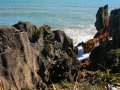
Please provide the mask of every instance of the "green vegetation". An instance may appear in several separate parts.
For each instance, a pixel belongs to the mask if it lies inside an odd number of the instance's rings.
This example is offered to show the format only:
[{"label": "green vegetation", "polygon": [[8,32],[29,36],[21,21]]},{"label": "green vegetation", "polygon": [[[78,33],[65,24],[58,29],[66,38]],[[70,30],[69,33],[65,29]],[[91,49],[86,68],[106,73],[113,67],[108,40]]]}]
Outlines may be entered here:
[{"label": "green vegetation", "polygon": [[34,33],[34,37],[36,41],[37,41],[42,33],[42,30],[40,29],[35,29]]},{"label": "green vegetation", "polygon": [[118,76],[117,78],[114,74],[110,74],[110,70],[107,69],[106,72],[105,77],[105,81],[110,84],[115,85],[120,85],[120,75],[119,78],[118,80]]},{"label": "green vegetation", "polygon": [[[71,83],[66,81],[62,81],[61,83],[58,84],[53,84],[53,86],[49,90],[63,90],[64,89],[64,90],[104,90],[102,85],[98,85],[98,84],[93,85],[89,83],[87,80],[86,82],[81,82],[81,83],[77,82],[76,83]],[[53,87],[54,86],[54,87]]]},{"label": "green vegetation", "polygon": [[113,49],[109,52],[107,53],[111,54],[120,54],[120,49]]},{"label": "green vegetation", "polygon": [[116,86],[120,86],[120,73],[115,73],[110,75],[112,76],[110,77],[114,77],[113,82],[112,80],[112,84]]},{"label": "green vegetation", "polygon": [[[90,87],[90,90],[104,90],[102,86],[94,85],[91,85],[87,87]],[[88,90],[89,90],[89,89],[88,88]]]},{"label": "green vegetation", "polygon": [[54,34],[52,33],[50,34],[46,36],[45,35],[44,42],[45,44],[49,44],[54,41]]},{"label": "green vegetation", "polygon": [[62,87],[64,88],[68,88],[73,87],[73,84],[69,82],[66,80],[65,80],[61,82]]},{"label": "green vegetation", "polygon": [[34,29],[34,33],[31,39],[31,41],[35,43],[40,37],[41,33],[42,35],[42,30],[40,29]]},{"label": "green vegetation", "polygon": [[30,89],[27,87],[23,88],[20,89],[22,90],[33,90],[31,89]]},{"label": "green vegetation", "polygon": [[115,77],[111,76],[110,72],[111,70],[112,69],[107,69],[104,77],[105,77],[105,81],[111,84],[112,84],[112,83],[115,79]]},{"label": "green vegetation", "polygon": [[97,83],[101,83],[101,84],[105,83],[105,82],[113,85],[118,86],[120,85],[120,73],[114,74],[110,74],[111,69],[110,71],[110,69],[106,69],[106,72],[105,73],[101,72],[102,71],[97,72],[96,76],[97,80]]}]

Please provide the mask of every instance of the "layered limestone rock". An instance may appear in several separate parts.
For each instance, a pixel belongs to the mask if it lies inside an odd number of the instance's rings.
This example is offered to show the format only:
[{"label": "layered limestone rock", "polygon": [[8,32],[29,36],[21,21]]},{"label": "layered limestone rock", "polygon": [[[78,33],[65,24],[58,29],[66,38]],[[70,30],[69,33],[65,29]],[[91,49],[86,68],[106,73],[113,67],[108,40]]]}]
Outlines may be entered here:
[{"label": "layered limestone rock", "polygon": [[120,28],[120,9],[114,9],[116,10],[112,10],[110,16],[108,31],[110,35],[113,39],[111,41],[107,41],[107,42],[102,44],[94,49],[91,53],[90,58],[93,64],[94,66],[95,64],[96,69],[100,69],[100,68],[104,69],[106,68],[111,69],[111,72],[114,73],[119,72],[120,70],[120,49],[119,51],[120,43],[120,32],[119,34]]},{"label": "layered limestone rock", "polygon": [[[108,12],[108,7],[107,5],[103,7],[100,7],[96,15],[96,21],[95,25],[98,32],[93,39],[86,41],[88,42],[78,44],[78,46],[82,44],[85,51],[84,53],[88,53],[91,52],[90,57],[91,61],[83,60],[82,63],[77,60],[77,57],[74,51],[73,47],[73,43],[72,39],[67,36],[64,32],[59,30],[53,31],[51,31],[51,27],[47,25],[44,25],[40,27],[38,27],[34,25],[29,22],[19,22],[15,25],[11,26],[0,27],[0,84],[4,90],[20,90],[23,88],[28,87],[33,90],[47,90],[47,86],[51,84],[52,83],[56,83],[61,81],[62,80],[66,80],[70,82],[73,82],[80,81],[81,77],[83,77],[81,73],[83,69],[90,65],[91,64],[90,68],[87,67],[87,69],[95,70],[102,68],[107,68],[111,69],[112,72],[116,72],[120,71],[120,59],[119,40],[120,40],[119,36],[120,22],[119,24],[120,9],[112,10],[110,18],[110,22],[109,21]],[[113,38],[112,42],[108,40],[109,35],[107,31],[109,31],[110,34]],[[99,41],[100,45],[96,47],[96,45]],[[108,28],[108,21],[110,24]],[[113,46],[116,49],[112,49]],[[86,71],[86,76],[84,77],[87,77],[87,73]]]},{"label": "layered limestone rock", "polygon": [[64,32],[59,30],[54,31],[50,31],[51,27],[47,25],[44,25],[40,27],[38,27],[34,25],[29,22],[18,22],[18,23],[12,26],[6,27],[8,26],[2,27],[0,27],[0,80],[4,89],[5,90],[10,90],[8,89],[15,90],[19,90],[23,88],[28,87],[33,90],[45,90],[47,89],[47,85],[51,84],[53,82],[58,82],[64,79],[66,79],[71,82],[73,82],[77,80],[76,76],[77,77],[80,77],[79,70],[80,72],[81,63],[79,63],[75,54],[73,51],[73,43],[72,39],[67,36]]},{"label": "layered limestone rock", "polygon": [[27,32],[21,32],[15,28],[13,27],[0,27],[0,35],[1,39],[0,46],[0,65],[1,63],[0,68],[1,66],[0,73],[0,80],[3,82],[5,90],[12,89],[21,89],[23,87],[30,86],[33,90],[37,84],[41,82],[41,78],[37,76],[36,71],[37,70],[35,66],[36,66],[37,62],[36,61],[35,56],[34,54],[28,38]]}]

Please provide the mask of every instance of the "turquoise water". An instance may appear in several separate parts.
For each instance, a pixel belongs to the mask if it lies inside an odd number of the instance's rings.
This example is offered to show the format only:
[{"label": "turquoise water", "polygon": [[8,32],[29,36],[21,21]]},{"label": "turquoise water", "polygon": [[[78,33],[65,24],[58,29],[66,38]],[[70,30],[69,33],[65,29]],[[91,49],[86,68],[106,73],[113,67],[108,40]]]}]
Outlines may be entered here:
[{"label": "turquoise water", "polygon": [[[12,25],[19,21],[29,21],[33,23],[38,25],[47,24],[51,26],[53,27],[51,28],[62,28],[68,35],[74,39],[75,43],[79,41],[76,41],[77,37],[75,38],[73,34],[75,34],[73,33],[83,36],[81,35],[85,35],[89,33],[90,37],[96,32],[95,31],[94,29],[95,15],[98,9],[98,7],[103,5],[108,4],[110,10],[116,8],[118,8],[120,5],[120,0],[0,0],[0,25]],[[89,32],[82,31],[80,30],[85,30]],[[89,38],[89,35],[88,37],[85,39]],[[80,40],[84,41],[82,39]]]},{"label": "turquoise water", "polygon": [[16,22],[21,20],[30,21],[36,24],[41,25],[45,23],[55,27],[70,25],[83,24],[87,24],[94,23],[95,19],[95,15],[99,6],[107,4],[109,5],[110,9],[119,7],[120,5],[120,0],[0,0],[0,25],[10,25],[16,23]]}]

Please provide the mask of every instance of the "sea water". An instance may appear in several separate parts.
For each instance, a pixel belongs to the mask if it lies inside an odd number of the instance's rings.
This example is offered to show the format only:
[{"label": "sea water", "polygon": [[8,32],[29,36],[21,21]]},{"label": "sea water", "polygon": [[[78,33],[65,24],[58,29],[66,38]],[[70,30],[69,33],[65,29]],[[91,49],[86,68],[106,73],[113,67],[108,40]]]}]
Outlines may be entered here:
[{"label": "sea water", "polygon": [[107,4],[109,5],[109,11],[120,6],[120,0],[0,0],[0,25],[12,25],[18,22],[19,21],[29,21],[35,24],[40,25],[46,24],[50,25],[53,29],[60,29],[65,31],[67,35],[71,37],[73,39],[74,45],[77,45],[79,42],[88,40],[89,39],[93,37],[93,36],[96,32],[94,25],[95,19],[95,15],[99,7],[104,5]]},{"label": "sea water", "polygon": [[73,42],[75,46],[82,41],[87,41],[87,40],[92,38],[95,34],[97,32],[94,26],[95,20],[95,16],[99,7],[104,5],[107,4],[109,5],[109,14],[112,9],[119,8],[120,6],[120,0],[0,0],[0,25],[12,25],[18,22],[19,21],[29,21],[40,26],[44,24],[48,24],[49,25],[55,30],[55,29],[59,29],[65,31],[66,34],[73,39]]}]

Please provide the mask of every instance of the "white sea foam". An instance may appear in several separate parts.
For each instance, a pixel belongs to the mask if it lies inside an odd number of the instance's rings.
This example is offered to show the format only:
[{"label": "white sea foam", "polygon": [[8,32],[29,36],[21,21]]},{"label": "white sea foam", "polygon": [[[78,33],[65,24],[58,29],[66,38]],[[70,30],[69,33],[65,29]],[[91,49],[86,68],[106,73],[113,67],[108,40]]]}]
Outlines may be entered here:
[{"label": "white sea foam", "polygon": [[80,61],[84,59],[85,59],[89,60],[89,56],[90,54],[88,52],[87,54],[83,54],[82,57],[79,57],[78,60],[80,60]]},{"label": "white sea foam", "polygon": [[79,46],[78,49],[78,56],[77,54],[78,60],[89,59],[89,54],[91,53],[83,54],[84,50],[82,46]]},{"label": "white sea foam", "polygon": [[79,46],[78,49],[78,53],[77,57],[79,58],[83,57],[84,50],[82,46]]},{"label": "white sea foam", "polygon": [[87,25],[89,26],[85,25],[87,26],[83,25],[75,25],[73,26],[65,27],[64,30],[67,35],[73,39],[74,46],[75,46],[79,43],[83,41],[85,42],[86,41],[93,38],[93,37],[97,31],[97,29],[96,31],[94,25]]},{"label": "white sea foam", "polygon": [[[97,29],[96,31],[94,25],[87,25],[89,26],[81,25],[73,25],[75,26],[71,26],[64,28],[65,33],[71,38],[73,39],[73,43],[75,47],[78,43],[79,43],[83,41],[84,42],[88,40],[93,38],[93,37],[97,31]],[[78,60],[89,59],[89,54],[91,53],[83,54],[84,50],[82,46],[79,46],[78,49],[78,56],[77,54]]]}]

